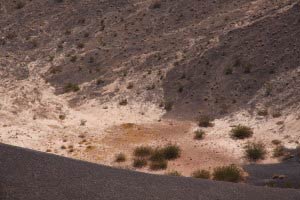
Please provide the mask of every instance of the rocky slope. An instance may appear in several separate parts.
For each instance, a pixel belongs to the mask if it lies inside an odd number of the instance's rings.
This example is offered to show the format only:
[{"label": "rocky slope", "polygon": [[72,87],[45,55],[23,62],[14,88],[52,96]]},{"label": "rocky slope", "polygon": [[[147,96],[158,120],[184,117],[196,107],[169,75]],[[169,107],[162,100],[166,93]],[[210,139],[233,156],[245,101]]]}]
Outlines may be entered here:
[{"label": "rocky slope", "polygon": [[[287,149],[295,149],[300,140],[299,110],[300,90],[299,45],[300,5],[298,0],[213,0],[152,0],[22,0],[10,1],[0,0],[0,142],[7,143],[108,165],[131,168],[131,155],[135,147],[144,144],[157,146],[171,142],[179,144],[183,150],[181,158],[170,163],[168,170],[179,170],[188,176],[194,170],[201,168],[211,169],[213,167],[232,163],[243,165],[248,163],[243,156],[243,146],[249,141],[263,141],[269,153],[266,159],[260,163],[272,164],[279,161],[271,157],[274,146],[271,141],[275,139],[281,140]],[[214,119],[214,127],[205,128],[206,138],[201,142],[193,140],[193,131],[198,128],[195,120],[201,115],[207,115]],[[232,140],[229,135],[231,127],[239,124],[246,124],[255,130],[253,138],[243,141]],[[119,152],[127,153],[130,159],[120,166],[113,162],[114,155]]]}]

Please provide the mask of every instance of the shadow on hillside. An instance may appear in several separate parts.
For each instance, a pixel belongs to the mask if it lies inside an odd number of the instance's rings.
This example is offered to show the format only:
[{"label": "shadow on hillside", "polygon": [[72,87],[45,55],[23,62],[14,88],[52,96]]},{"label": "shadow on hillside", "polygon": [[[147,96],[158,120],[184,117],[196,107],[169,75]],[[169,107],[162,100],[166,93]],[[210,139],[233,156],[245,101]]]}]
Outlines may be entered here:
[{"label": "shadow on hillside", "polygon": [[244,166],[244,170],[248,172],[249,176],[246,181],[247,183],[259,186],[279,187],[284,188],[293,188],[300,189],[300,161],[299,153],[295,150],[287,149],[290,155],[286,159],[281,162],[277,164],[251,164]]},{"label": "shadow on hillside", "polygon": [[[290,45],[300,46],[300,40],[292,35],[298,34],[300,26],[299,20],[300,16],[300,7],[297,3],[294,7],[285,12],[272,17],[266,18],[244,28],[236,29],[230,32],[220,39],[220,43],[218,47],[209,50],[203,56],[199,57],[196,55],[189,55],[185,56],[192,59],[183,60],[174,67],[167,75],[163,86],[165,101],[173,104],[173,109],[165,115],[169,117],[193,119],[199,115],[210,115],[216,117],[229,114],[243,108],[253,108],[255,104],[263,102],[268,98],[273,106],[280,105],[289,100],[282,97],[278,97],[278,91],[268,91],[267,83],[274,78],[297,68],[300,61],[300,56],[292,56],[296,54],[299,55],[299,51]],[[282,94],[288,93],[289,86],[283,88]],[[277,88],[283,87],[281,82]],[[257,100],[250,102],[255,96]]]},{"label": "shadow on hillside", "polygon": [[3,200],[7,199],[7,193],[6,195],[5,187],[4,183],[0,182],[0,199]]}]

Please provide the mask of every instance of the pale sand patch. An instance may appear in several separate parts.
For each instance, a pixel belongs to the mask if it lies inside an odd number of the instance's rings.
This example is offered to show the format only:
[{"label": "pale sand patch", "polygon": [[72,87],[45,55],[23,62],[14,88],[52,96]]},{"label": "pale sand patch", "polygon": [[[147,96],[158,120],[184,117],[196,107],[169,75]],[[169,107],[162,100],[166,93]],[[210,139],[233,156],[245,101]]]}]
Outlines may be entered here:
[{"label": "pale sand patch", "polygon": [[[68,105],[68,99],[77,93],[56,96],[53,89],[40,78],[33,78],[16,82],[7,82],[1,79],[0,96],[0,142],[52,153],[69,157],[117,167],[132,168],[132,153],[135,147],[141,145],[162,146],[169,143],[178,144],[182,150],[182,155],[179,159],[169,162],[169,166],[166,171],[177,170],[188,176],[196,169],[207,169],[211,170],[215,167],[234,163],[240,165],[247,163],[244,157],[244,145],[249,141],[263,141],[269,153],[267,159],[259,163],[273,163],[279,160],[271,158],[274,145],[270,142],[274,139],[280,140],[288,148],[295,148],[300,140],[300,131],[299,114],[285,114],[278,118],[256,116],[245,111],[241,111],[225,118],[214,120],[214,127],[202,129],[206,132],[205,139],[198,141],[194,139],[194,131],[200,128],[193,122],[186,121],[164,120],[160,121],[164,113],[162,109],[150,103],[131,101],[125,106],[118,105],[117,98],[108,103],[101,104],[95,100],[91,100],[74,109]],[[233,140],[229,134],[232,126],[239,124],[250,126],[254,131],[254,137],[244,140]],[[115,164],[114,155],[123,151],[129,159],[123,164]],[[154,172],[146,168],[139,171],[154,173],[165,173],[165,171]],[[66,119],[58,119],[61,114]],[[107,90],[112,90],[115,88],[110,86]]]}]

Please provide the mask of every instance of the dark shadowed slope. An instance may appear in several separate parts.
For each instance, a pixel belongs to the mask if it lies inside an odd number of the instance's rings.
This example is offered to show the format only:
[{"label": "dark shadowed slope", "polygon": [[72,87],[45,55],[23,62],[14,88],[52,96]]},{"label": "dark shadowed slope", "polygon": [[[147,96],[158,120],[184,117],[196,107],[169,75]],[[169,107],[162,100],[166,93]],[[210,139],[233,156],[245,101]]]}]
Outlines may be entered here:
[{"label": "dark shadowed slope", "polygon": [[70,199],[74,200],[79,199],[91,200],[100,199],[128,199],[132,200],[149,199],[190,199],[213,200],[232,200],[236,199],[243,200],[257,199],[264,200],[295,200],[300,199],[300,191],[292,190],[273,189],[261,187],[255,187],[244,185],[216,182],[186,178],[150,175],[111,168],[55,156],[5,145],[0,145],[0,171],[1,193],[1,200],[65,200]]},{"label": "dark shadowed slope", "polygon": [[[298,90],[293,90],[298,87],[299,74],[296,70],[299,65],[299,47],[300,8],[299,4],[296,4],[285,12],[280,12],[249,25],[242,28],[236,29],[220,37],[220,44],[215,48],[209,50],[201,56],[192,56],[194,59],[183,61],[180,63],[167,74],[167,78],[164,85],[165,99],[174,101],[174,108],[172,116],[180,116],[185,118],[195,117],[190,113],[197,114],[203,114],[218,115],[227,114],[246,107],[253,107],[259,102],[267,105],[278,106],[282,108],[290,106],[294,102],[299,102]],[[183,88],[181,92],[177,92],[179,87]]]},{"label": "dark shadowed slope", "polygon": [[244,168],[247,172],[249,174],[249,178],[247,180],[248,183],[258,185],[268,185],[272,187],[295,188],[300,188],[300,159],[297,157],[293,157],[280,163],[274,164],[266,164],[262,165],[258,164],[252,164],[245,166],[244,167]]}]

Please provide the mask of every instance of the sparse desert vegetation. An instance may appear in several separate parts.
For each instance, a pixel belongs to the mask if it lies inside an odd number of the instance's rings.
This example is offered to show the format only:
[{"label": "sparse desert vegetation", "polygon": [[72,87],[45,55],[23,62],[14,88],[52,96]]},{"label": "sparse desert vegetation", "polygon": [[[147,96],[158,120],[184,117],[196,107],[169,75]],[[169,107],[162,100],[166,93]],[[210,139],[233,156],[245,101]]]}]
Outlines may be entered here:
[{"label": "sparse desert vegetation", "polygon": [[197,170],[192,173],[192,177],[197,178],[205,179],[209,179],[211,178],[211,174],[210,171],[206,170]]},{"label": "sparse desert vegetation", "polygon": [[25,7],[26,3],[23,1],[18,1],[16,4],[15,8],[17,9],[21,9]]},{"label": "sparse desert vegetation", "polygon": [[118,163],[122,162],[125,162],[126,160],[126,155],[124,153],[120,153],[116,155],[115,158],[115,162],[120,162]]},{"label": "sparse desert vegetation", "polygon": [[153,162],[157,161],[166,160],[166,159],[162,150],[158,148],[154,150],[151,155],[149,159]]},{"label": "sparse desert vegetation", "polygon": [[135,148],[134,152],[134,156],[139,157],[147,157],[151,155],[153,151],[153,149],[151,147],[147,146],[141,146],[136,148]]},{"label": "sparse desert vegetation", "polygon": [[241,125],[237,125],[239,126],[234,127],[230,132],[232,138],[237,139],[243,139],[251,137],[253,134],[253,132],[251,128],[247,126]]},{"label": "sparse desert vegetation", "polygon": [[200,116],[198,120],[198,125],[201,127],[208,127],[213,126],[212,122],[211,117],[210,117],[206,115],[202,115],[204,116]]},{"label": "sparse desert vegetation", "polygon": [[166,173],[166,175],[171,176],[182,176],[182,175],[179,171],[173,170],[175,171],[170,171]]},{"label": "sparse desert vegetation", "polygon": [[250,161],[254,161],[261,160],[265,158],[267,151],[266,153],[265,145],[261,142],[249,142],[245,147],[245,154],[246,158],[250,160]]},{"label": "sparse desert vegetation", "polygon": [[66,119],[66,115],[62,114],[60,114],[59,117],[60,120],[65,120]]},{"label": "sparse desert vegetation", "polygon": [[162,152],[165,159],[169,160],[173,160],[179,158],[181,153],[181,150],[179,146],[173,144],[169,144],[167,145],[161,149]]},{"label": "sparse desert vegetation", "polygon": [[173,102],[171,101],[167,101],[164,103],[164,107],[166,111],[171,111],[173,107]]},{"label": "sparse desert vegetation", "polygon": [[264,108],[265,109],[262,109],[258,110],[257,114],[260,116],[267,116],[268,114],[268,110]]},{"label": "sparse desert vegetation", "polygon": [[64,90],[66,93],[69,92],[76,92],[80,90],[80,88],[77,84],[69,83],[66,85],[65,84]]},{"label": "sparse desert vegetation", "polygon": [[[51,0],[47,1],[29,0],[3,1],[0,7],[1,20],[0,55],[0,129],[1,133],[0,142],[24,147],[81,160],[148,173],[189,176],[201,178],[258,184],[250,178],[243,180],[243,165],[246,175],[252,176],[250,167],[255,166],[254,172],[272,165],[274,169],[289,166],[299,161],[300,153],[295,147],[299,145],[300,115],[300,87],[299,70],[300,56],[298,35],[300,28],[300,8],[297,0],[275,1],[236,1],[232,0],[220,1],[198,0],[164,1],[160,0],[138,1],[107,1],[100,3],[95,0]],[[284,171],[286,182],[293,178],[293,169]],[[265,178],[266,170],[256,174],[259,183]],[[276,186],[284,186],[277,183],[279,179],[273,180]]]},{"label": "sparse desert vegetation", "polygon": [[133,167],[138,168],[142,168],[146,166],[147,164],[147,160],[143,158],[135,158],[133,161]]},{"label": "sparse desert vegetation", "polygon": [[122,99],[119,101],[119,105],[122,106],[126,106],[128,103],[127,99]]},{"label": "sparse desert vegetation", "polygon": [[235,165],[229,165],[231,166],[227,166],[219,167],[215,168],[213,174],[213,179],[216,180],[220,181],[235,182],[239,182],[243,180],[243,173],[241,169]]},{"label": "sparse desert vegetation", "polygon": [[273,118],[278,118],[282,116],[282,113],[278,110],[273,110],[275,111],[271,111],[273,112],[271,113]]},{"label": "sparse desert vegetation", "polygon": [[160,160],[152,160],[150,164],[150,169],[153,170],[162,170],[166,169],[168,164],[167,160],[163,159],[158,159]]},{"label": "sparse desert vegetation", "polygon": [[284,146],[283,145],[279,145],[275,147],[273,151],[273,157],[281,157],[285,155],[286,151]]},{"label": "sparse desert vegetation", "polygon": [[280,145],[282,142],[280,140],[276,139],[275,139],[271,141],[273,145]]},{"label": "sparse desert vegetation", "polygon": [[159,148],[154,148],[147,146],[140,146],[135,148],[133,154],[135,156],[135,160],[142,160],[147,161],[147,159],[150,163],[150,165],[149,166],[151,170],[162,170],[166,169],[168,164],[168,160],[173,160],[179,158],[181,153],[181,150],[179,146],[172,144],[167,144],[166,146]]},{"label": "sparse desert vegetation", "polygon": [[206,133],[202,130],[196,130],[194,133],[194,139],[198,140],[202,140],[204,138],[205,134]]}]

